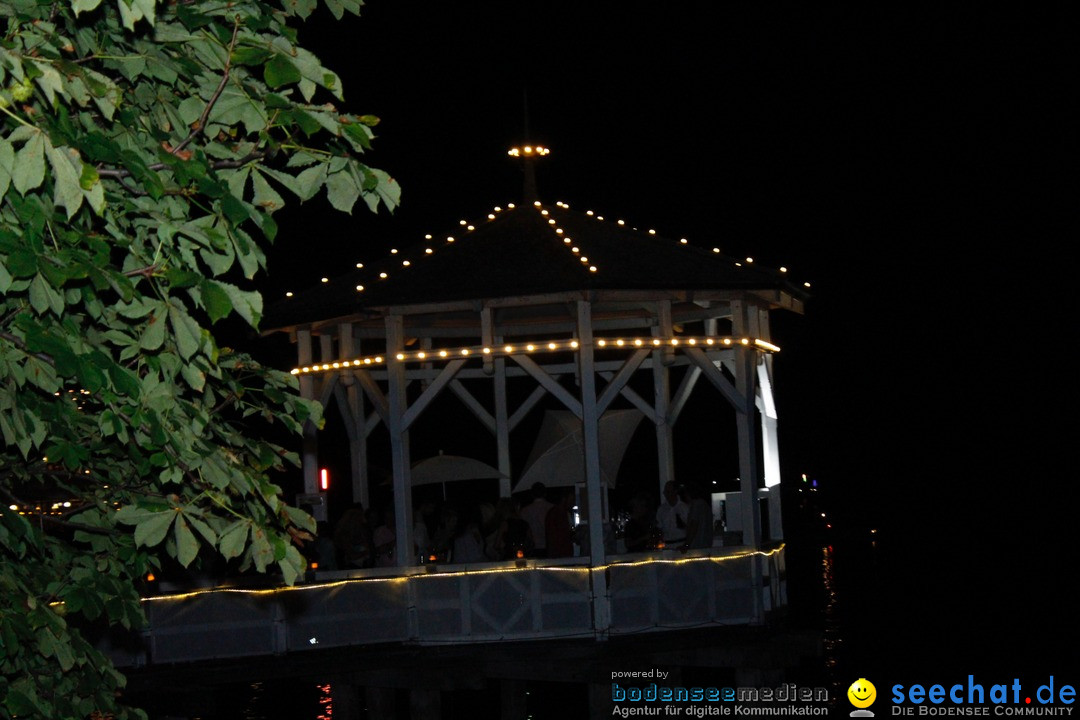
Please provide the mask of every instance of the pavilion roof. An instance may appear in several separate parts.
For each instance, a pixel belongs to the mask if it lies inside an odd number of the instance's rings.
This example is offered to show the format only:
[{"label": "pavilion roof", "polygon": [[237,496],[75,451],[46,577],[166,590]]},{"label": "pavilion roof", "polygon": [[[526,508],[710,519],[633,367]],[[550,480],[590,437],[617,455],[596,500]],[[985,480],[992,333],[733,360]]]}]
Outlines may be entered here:
[{"label": "pavilion roof", "polygon": [[718,248],[700,248],[680,239],[671,239],[591,213],[573,211],[561,203],[550,205],[520,205],[498,208],[474,225],[461,226],[451,234],[430,238],[416,246],[399,248],[380,260],[368,263],[269,306],[262,326],[269,332],[332,318],[378,314],[386,307],[470,300],[481,300],[595,290],[654,291],[779,290],[802,300],[807,292],[790,281],[785,273],[743,262],[722,254]]}]

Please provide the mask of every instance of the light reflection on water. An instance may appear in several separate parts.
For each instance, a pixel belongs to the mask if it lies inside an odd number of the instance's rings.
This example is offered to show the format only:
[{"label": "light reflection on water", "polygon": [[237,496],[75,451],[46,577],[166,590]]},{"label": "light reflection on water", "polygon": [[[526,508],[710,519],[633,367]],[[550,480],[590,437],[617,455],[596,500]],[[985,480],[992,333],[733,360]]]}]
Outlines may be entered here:
[{"label": "light reflection on water", "polygon": [[316,685],[321,694],[317,698],[319,713],[316,717],[316,720],[330,720],[333,715],[332,688],[331,684],[326,684],[322,685]]},{"label": "light reflection on water", "polygon": [[840,656],[843,642],[841,616],[834,572],[834,549],[830,544],[822,548],[821,576],[824,593],[823,622],[823,659],[832,699],[840,696],[841,681],[839,677]]}]

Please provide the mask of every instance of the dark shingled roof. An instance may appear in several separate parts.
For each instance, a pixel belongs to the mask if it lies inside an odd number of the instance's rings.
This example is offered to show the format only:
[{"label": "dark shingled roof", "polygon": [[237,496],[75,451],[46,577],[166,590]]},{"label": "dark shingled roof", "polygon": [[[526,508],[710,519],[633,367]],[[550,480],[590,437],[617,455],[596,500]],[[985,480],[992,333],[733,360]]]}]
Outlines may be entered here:
[{"label": "dark shingled roof", "polygon": [[269,306],[262,326],[271,330],[364,312],[385,306],[499,298],[585,290],[676,290],[781,289],[801,299],[806,293],[789,282],[784,274],[737,261],[725,255],[684,243],[556,205],[539,207],[519,206],[494,213],[494,219],[484,219],[471,231],[461,226],[451,242],[445,236],[411,247]]}]

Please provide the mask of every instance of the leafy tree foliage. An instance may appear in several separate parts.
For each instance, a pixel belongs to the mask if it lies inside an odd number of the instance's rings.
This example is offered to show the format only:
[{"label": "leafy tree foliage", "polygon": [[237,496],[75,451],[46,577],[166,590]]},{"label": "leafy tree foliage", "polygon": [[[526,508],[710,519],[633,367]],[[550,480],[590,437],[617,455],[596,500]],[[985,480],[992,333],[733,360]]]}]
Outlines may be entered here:
[{"label": "leafy tree foliage", "polygon": [[[316,10],[317,0],[241,1],[184,0],[4,0],[0,2],[0,289],[0,706],[0,717],[82,718],[140,716],[117,699],[125,680],[79,630],[94,622],[136,626],[142,621],[137,583],[167,555],[187,567],[212,550],[247,567],[278,572],[291,584],[305,567],[296,543],[314,528],[310,517],[285,503],[269,476],[296,456],[265,440],[259,424],[281,424],[295,433],[306,421],[320,422],[320,408],[297,397],[294,379],[219,344],[210,328],[231,315],[257,327],[263,305],[250,280],[265,267],[264,246],[277,235],[273,214],[290,195],[304,201],[325,190],[333,207],[350,213],[357,202],[394,209],[399,195],[393,179],[357,159],[369,145],[376,118],[343,112],[341,80],[298,42],[296,24]],[[324,0],[333,16],[359,12],[360,0]]]}]

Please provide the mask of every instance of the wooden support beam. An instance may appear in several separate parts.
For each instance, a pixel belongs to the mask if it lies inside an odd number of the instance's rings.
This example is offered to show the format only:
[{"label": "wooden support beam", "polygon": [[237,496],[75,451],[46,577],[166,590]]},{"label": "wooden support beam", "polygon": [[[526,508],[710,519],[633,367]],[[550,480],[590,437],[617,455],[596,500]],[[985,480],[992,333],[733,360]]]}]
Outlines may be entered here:
[{"label": "wooden support beam", "polygon": [[[302,439],[302,471],[305,494],[313,494],[318,492],[318,452],[317,429],[314,423],[308,421],[304,423]],[[297,342],[298,364],[302,366],[312,365],[313,359],[312,337],[310,329],[301,329],[297,331]],[[300,393],[304,399],[315,400],[315,378],[303,374],[299,379]]]},{"label": "wooden support beam", "polygon": [[382,391],[372,374],[365,370],[355,368],[352,372],[376,412],[385,423],[389,414],[389,407],[387,398]]},{"label": "wooden support beam", "polygon": [[510,417],[508,423],[511,431],[516,427],[547,392],[543,386],[537,386]]},{"label": "wooden support beam", "polygon": [[599,413],[603,414],[614,399],[626,386],[633,374],[641,365],[650,352],[645,349],[638,349],[625,361],[623,365],[605,387],[597,402]]},{"label": "wooden support beam", "polygon": [[[665,349],[652,350],[653,398],[653,406],[658,463],[658,482],[661,493],[668,482],[674,481],[674,457],[672,428],[668,421],[670,397],[670,386],[669,369],[664,359],[669,350]],[[654,335],[659,336],[665,332],[663,326],[653,328]]]},{"label": "wooden support beam", "polygon": [[450,389],[485,427],[494,435],[496,431],[496,424],[494,418],[459,379],[455,378],[450,384]]},{"label": "wooden support beam", "polygon": [[691,367],[687,371],[673,397],[669,409],[668,420],[668,424],[674,427],[678,418],[695,386],[702,372],[699,367]]},{"label": "wooden support beam", "polygon": [[[411,463],[408,432],[404,421],[407,405],[404,363],[391,361],[387,369],[389,383],[388,394],[388,426],[390,432],[396,539],[395,563],[399,568],[411,565],[413,552],[413,519],[411,495]],[[402,316],[386,317],[387,339],[386,353],[389,358],[404,349],[404,339]]]},{"label": "wooden support beam", "polygon": [[338,383],[339,373],[325,373],[321,380],[319,388],[319,402],[325,409],[334,393],[334,390]]},{"label": "wooden support beam", "polygon": [[736,411],[745,404],[745,400],[708,355],[699,348],[683,347],[683,353],[724,396]]},{"label": "wooden support beam", "polygon": [[414,422],[430,404],[454,378],[456,374],[465,363],[466,359],[456,359],[447,363],[434,381],[427,386],[421,395],[406,411],[403,418],[403,430],[408,430]]},{"label": "wooden support beam", "polygon": [[510,428],[508,418],[508,402],[507,391],[506,362],[505,358],[497,358],[494,362],[494,371],[493,378],[494,386],[496,445],[498,468],[502,476],[499,481],[500,497],[509,497],[511,493],[511,463],[509,441]]},{"label": "wooden support beam", "polygon": [[[367,446],[368,433],[365,422],[364,393],[358,384],[356,374],[345,372],[340,377],[339,388],[344,388],[344,398],[338,398],[349,439],[350,474],[352,500],[366,508],[370,507],[370,497],[368,477]],[[352,323],[341,323],[338,327],[338,350],[340,359],[347,360],[359,354],[355,341]]]},{"label": "wooden support beam", "polygon": [[[585,475],[588,504],[588,526],[590,542],[590,563],[593,567],[602,566],[605,561],[604,532],[604,502],[601,478],[599,436],[599,414],[596,400],[595,377],[593,365],[593,340],[591,322],[591,304],[580,300],[577,304],[578,336],[581,344],[579,353],[581,370],[580,390],[582,395],[580,400],[584,450]],[[606,638],[610,622],[610,605],[604,572],[592,572],[594,631],[599,639]]]},{"label": "wooden support beam", "polygon": [[[624,387],[620,390],[620,394],[628,400],[648,418],[652,422],[655,424],[659,422],[654,407],[638,394],[629,387]],[[612,381],[615,375],[613,372],[604,371],[596,374],[609,381]],[[651,369],[651,363],[646,369]]]},{"label": "wooden support beam", "polygon": [[[522,354],[517,354],[509,356],[543,387],[560,401],[580,419],[582,415],[581,402],[576,398],[557,381],[536,364],[529,356]],[[582,341],[582,351],[584,351],[584,341]]]}]

